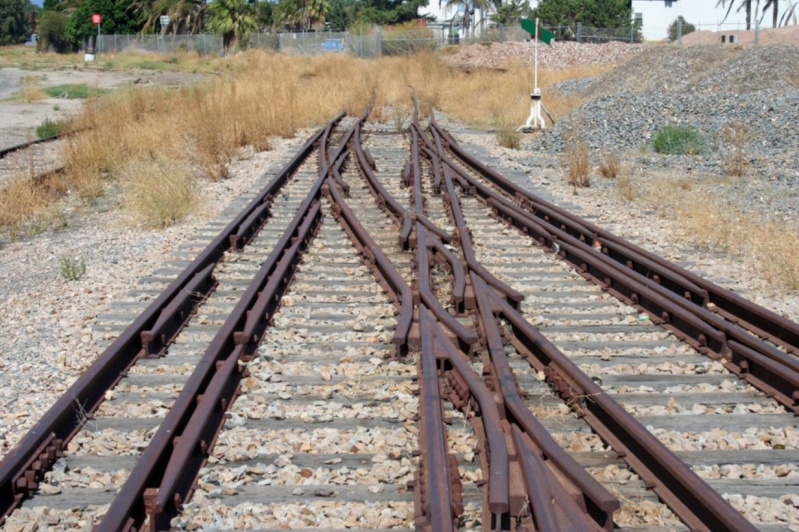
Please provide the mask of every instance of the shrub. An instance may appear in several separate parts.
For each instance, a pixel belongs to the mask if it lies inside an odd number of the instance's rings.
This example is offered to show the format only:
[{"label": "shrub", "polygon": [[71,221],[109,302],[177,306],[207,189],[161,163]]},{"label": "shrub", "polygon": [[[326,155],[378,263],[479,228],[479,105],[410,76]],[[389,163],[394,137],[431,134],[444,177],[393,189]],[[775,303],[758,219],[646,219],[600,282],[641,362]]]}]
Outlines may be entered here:
[{"label": "shrub", "polygon": [[381,51],[383,55],[408,55],[427,50],[435,50],[437,47],[437,43],[431,30],[419,25],[414,20],[383,31],[381,38]]},{"label": "shrub", "polygon": [[572,129],[566,133],[566,147],[564,152],[566,177],[569,184],[575,187],[580,187],[584,188],[590,186],[590,167],[589,148],[583,137],[576,130]]},{"label": "shrub", "polygon": [[503,147],[516,150],[520,148],[522,135],[511,127],[503,127],[497,131],[496,135],[498,144]]},{"label": "shrub", "polygon": [[707,148],[707,143],[704,137],[698,132],[690,127],[682,126],[666,126],[659,131],[655,137],[653,143],[653,147],[656,153],[679,155],[698,155],[704,153]]},{"label": "shrub", "polygon": [[39,32],[39,39],[37,47],[38,51],[46,51],[51,48],[58,53],[64,53],[68,51],[70,47],[70,43],[66,36],[66,29],[69,17],[63,13],[56,11],[47,10],[42,13],[38,26]]},{"label": "shrub", "polygon": [[68,121],[53,121],[49,119],[45,119],[36,129],[36,133],[39,138],[46,138],[64,133],[68,128]]},{"label": "shrub", "polygon": [[166,227],[186,217],[193,209],[197,201],[197,190],[191,171],[185,163],[170,160],[161,156],[152,157],[144,156],[131,162],[126,172],[124,185],[127,206],[140,217],[148,227]]},{"label": "shrub", "polygon": [[61,257],[59,265],[61,274],[64,279],[70,281],[75,281],[80,279],[85,274],[86,268],[85,263],[82,258],[80,259],[75,259],[71,257],[65,256]]},{"label": "shrub", "polygon": [[601,158],[599,166],[599,171],[602,176],[606,178],[615,178],[618,176],[620,168],[620,162],[617,156],[611,152],[607,152]]},{"label": "shrub", "polygon": [[745,174],[749,165],[749,161],[746,152],[749,136],[749,129],[745,124],[739,121],[732,121],[727,123],[721,128],[720,137],[723,149],[722,163],[722,167],[727,175],[741,177]]}]

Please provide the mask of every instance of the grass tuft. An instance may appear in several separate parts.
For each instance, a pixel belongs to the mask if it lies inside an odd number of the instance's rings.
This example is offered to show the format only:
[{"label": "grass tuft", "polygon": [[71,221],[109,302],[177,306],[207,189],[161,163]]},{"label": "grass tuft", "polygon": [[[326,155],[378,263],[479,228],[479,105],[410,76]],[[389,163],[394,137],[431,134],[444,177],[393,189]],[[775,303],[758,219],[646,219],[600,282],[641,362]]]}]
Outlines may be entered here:
[{"label": "grass tuft", "polygon": [[102,89],[94,87],[90,87],[86,84],[63,84],[44,88],[44,92],[50,97],[55,97],[69,99],[85,99],[102,95],[110,92],[106,89]]},{"label": "grass tuft", "polygon": [[516,150],[520,149],[521,145],[522,135],[511,127],[501,127],[496,134],[498,144],[503,147]]},{"label": "grass tuft", "polygon": [[620,161],[617,155],[611,152],[606,152],[601,156],[598,169],[600,174],[605,178],[614,179],[618,177],[621,167]]},{"label": "grass tuft", "polygon": [[653,147],[656,153],[675,155],[698,155],[703,153],[707,150],[708,146],[706,139],[697,131],[689,127],[683,126],[667,126],[659,130],[653,141]]},{"label": "grass tuft", "polygon": [[45,138],[61,134],[69,130],[69,121],[59,120],[54,121],[46,118],[36,129],[36,133],[39,138]]},{"label": "grass tuft", "polygon": [[571,185],[577,188],[585,188],[590,186],[590,151],[588,146],[581,133],[573,125],[564,135],[566,144],[563,156],[564,158],[564,165],[567,182]]},{"label": "grass tuft", "polygon": [[62,256],[59,262],[59,269],[62,277],[68,281],[75,281],[81,279],[85,273],[86,269],[84,260],[82,258],[76,259],[66,256]]},{"label": "grass tuft", "polygon": [[189,168],[184,164],[156,156],[130,161],[124,186],[125,202],[138,216],[145,225],[151,227],[166,227],[183,219],[192,212],[197,201],[197,193],[196,184]]},{"label": "grass tuft", "polygon": [[746,174],[749,164],[749,159],[747,155],[747,149],[749,138],[749,129],[742,121],[732,121],[727,123],[721,128],[720,135],[723,153],[722,158],[722,167],[725,173],[730,176],[741,177]]}]

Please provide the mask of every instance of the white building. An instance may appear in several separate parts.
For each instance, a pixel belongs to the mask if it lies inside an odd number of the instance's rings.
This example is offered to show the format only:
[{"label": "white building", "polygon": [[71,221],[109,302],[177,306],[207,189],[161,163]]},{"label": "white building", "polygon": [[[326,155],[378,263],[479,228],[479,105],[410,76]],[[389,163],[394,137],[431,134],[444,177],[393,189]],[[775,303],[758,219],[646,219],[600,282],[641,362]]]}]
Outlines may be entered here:
[{"label": "white building", "polygon": [[[745,29],[745,13],[737,11],[739,0],[733,0],[735,4],[723,27],[719,27],[727,12],[727,8],[716,7],[719,0],[650,0],[633,0],[633,12],[641,14],[643,21],[642,31],[646,40],[661,40],[667,38],[667,28],[680,14],[689,22],[695,25],[701,24],[702,29],[718,30],[723,28],[728,29]],[[430,0],[430,4],[419,10],[420,16],[433,16],[445,32],[455,17],[453,26],[457,27],[459,36],[464,37],[466,32],[458,24],[463,18],[463,3],[456,7],[447,8],[446,1]],[[479,9],[470,17],[474,33],[479,35],[482,19],[487,26],[490,13],[482,13]],[[531,7],[535,7],[539,0],[529,0]],[[770,27],[770,15],[764,23]]]}]

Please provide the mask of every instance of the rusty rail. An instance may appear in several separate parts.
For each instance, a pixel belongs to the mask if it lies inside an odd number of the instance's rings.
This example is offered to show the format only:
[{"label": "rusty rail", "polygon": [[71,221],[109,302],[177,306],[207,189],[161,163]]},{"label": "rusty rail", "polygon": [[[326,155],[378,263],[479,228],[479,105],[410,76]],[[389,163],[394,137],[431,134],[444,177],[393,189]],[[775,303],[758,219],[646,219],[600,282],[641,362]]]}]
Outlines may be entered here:
[{"label": "rusty rail", "polygon": [[[561,448],[531,413],[517,391],[517,385],[505,353],[500,331],[491,310],[488,293],[500,297],[488,283],[495,279],[474,257],[472,262],[467,261],[478,320],[488,352],[484,368],[491,376],[492,388],[499,395],[495,401],[491,395],[450,343],[443,338],[444,352],[457,373],[453,380],[461,395],[457,402],[461,404],[467,399],[463,395],[474,394],[482,413],[488,447],[489,501],[492,528],[502,526],[504,516],[508,511],[511,519],[520,519],[528,501],[538,501],[533,518],[538,530],[556,530],[557,523],[572,529],[612,528],[613,512],[620,507],[619,502]],[[445,199],[450,207],[450,216],[459,233],[462,253],[466,256],[471,248],[467,228],[451,178],[445,169],[442,173],[446,188]],[[508,423],[496,425],[500,418],[515,420],[534,443],[530,443],[534,457],[514,443]],[[426,139],[415,117],[412,126],[426,145],[424,149],[431,161],[434,188],[436,184],[436,170],[444,167],[440,164],[432,164],[439,157],[428,147],[435,145]],[[568,494],[560,479],[565,479],[572,489],[582,495],[580,507]],[[510,481],[510,466],[528,481],[524,487]],[[505,284],[498,289],[506,304],[510,304],[505,297]],[[490,483],[496,476],[503,482],[503,486]],[[412,159],[412,173],[418,174],[417,163]],[[414,152],[418,154],[419,142],[413,142]],[[415,203],[422,205],[420,189]],[[551,468],[543,469],[543,456]],[[513,458],[512,462],[507,461],[510,452]],[[496,455],[501,441],[502,451]]]},{"label": "rusty rail", "polygon": [[[721,361],[727,369],[776,399],[793,413],[799,413],[799,360],[764,342],[691,300],[690,293],[684,298],[662,284],[615,260],[605,253],[598,253],[589,245],[580,231],[546,221],[533,215],[461,170],[446,158],[442,158],[445,166],[445,178],[448,170],[457,173],[464,188],[486,201],[498,216],[528,234],[541,246],[555,251],[580,273],[620,299],[647,312],[655,323],[660,324],[712,358]],[[575,231],[582,236],[574,236]]]},{"label": "rusty rail", "polygon": [[[82,427],[85,417],[76,415],[76,409],[91,415],[104,399],[105,392],[116,384],[138,358],[150,351],[143,346],[142,333],[153,330],[164,309],[172,304],[188,319],[192,312],[184,305],[175,303],[199,272],[218,262],[231,245],[231,239],[246,223],[248,217],[264,203],[268,203],[311,152],[325,130],[320,130],[309,139],[295,156],[280,170],[278,174],[248,205],[164,291],[119,336],[30,430],[0,463],[0,517],[4,518],[37,488],[38,482],[56,461],[69,441]],[[340,115],[331,123],[337,123],[344,115]],[[200,296],[191,300],[198,304]]]},{"label": "rusty rail", "polygon": [[442,135],[451,151],[465,164],[487,178],[491,183],[511,196],[533,215],[550,225],[566,230],[589,246],[600,243],[603,253],[628,268],[653,280],[680,297],[687,298],[696,305],[704,308],[712,307],[714,311],[794,353],[799,356],[799,325],[675,264],[668,261],[538,197],[513,183],[463,150],[451,136],[431,120],[431,129]]},{"label": "rusty rail", "polygon": [[[422,376],[421,380],[420,401],[423,420],[420,435],[422,457],[420,470],[417,474],[415,485],[416,512],[414,516],[418,530],[454,530],[456,516],[462,512],[462,504],[459,500],[460,486],[456,468],[452,471],[452,458],[448,455],[444,428],[435,348],[428,309],[420,302],[418,316],[419,320]],[[413,319],[413,296],[410,288],[390,261],[379,248],[347,203],[338,187],[339,179],[329,178],[325,191],[333,204],[334,215],[358,249],[365,264],[376,276],[400,309],[400,316],[394,337],[396,349],[403,354],[407,353],[410,329]],[[356,133],[355,138],[356,152],[364,153],[360,148],[360,135]],[[359,156],[362,171],[367,158]],[[422,241],[418,249],[427,249]],[[338,173],[340,165],[333,172]],[[387,195],[386,200],[394,200]]]},{"label": "rusty rail", "polygon": [[[239,361],[251,356],[279,305],[280,297],[288,287],[302,251],[315,233],[321,220],[321,190],[329,172],[325,164],[294,217],[245,292],[215,336],[123,486],[99,526],[100,530],[139,530],[148,519],[150,531],[168,528],[170,518],[177,513],[179,505],[190,497],[194,480],[211,449],[214,440],[223,424],[225,412],[235,398],[239,381],[243,374]],[[334,125],[332,121],[318,136],[320,152],[326,150],[325,143]]]},{"label": "rusty rail", "polygon": [[552,343],[501,298],[493,297],[494,304],[499,308],[499,313],[512,326],[514,346],[525,355],[535,369],[543,372],[555,389],[589,424],[600,437],[611,445],[632,468],[691,529],[704,530],[756,530],[749,522],[703,480],[699,477],[618,403],[609,396]]}]

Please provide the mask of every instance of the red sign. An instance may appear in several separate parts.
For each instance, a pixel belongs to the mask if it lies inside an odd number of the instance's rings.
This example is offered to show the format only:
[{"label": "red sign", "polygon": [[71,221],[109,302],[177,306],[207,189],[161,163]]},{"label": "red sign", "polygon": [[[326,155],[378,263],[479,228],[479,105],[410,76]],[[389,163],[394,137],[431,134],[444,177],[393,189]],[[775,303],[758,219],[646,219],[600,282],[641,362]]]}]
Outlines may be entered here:
[{"label": "red sign", "polygon": [[91,23],[94,24],[101,24],[102,20],[102,18],[101,14],[92,14],[91,19]]}]

